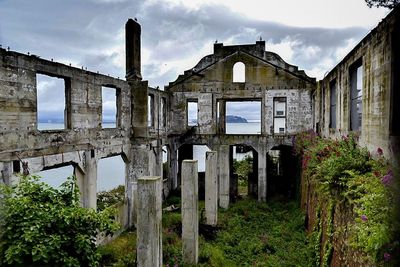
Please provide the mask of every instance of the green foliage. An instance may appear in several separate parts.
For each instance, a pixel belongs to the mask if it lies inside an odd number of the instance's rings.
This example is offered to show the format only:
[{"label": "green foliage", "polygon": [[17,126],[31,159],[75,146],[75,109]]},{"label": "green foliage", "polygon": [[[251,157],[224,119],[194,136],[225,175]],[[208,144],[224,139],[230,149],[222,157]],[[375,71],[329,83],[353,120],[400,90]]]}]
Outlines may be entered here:
[{"label": "green foliage", "polygon": [[97,193],[97,210],[100,211],[104,210],[109,207],[114,207],[119,204],[121,204],[124,202],[125,192],[125,185],[121,185],[108,191],[102,191]]},{"label": "green foliage", "polygon": [[[225,267],[246,266],[310,266],[310,262],[312,251],[304,229],[304,216],[298,207],[296,203],[262,203],[249,199],[235,203],[227,210],[219,212],[219,225],[220,229],[214,240],[206,240],[200,235],[199,242],[199,266]],[[189,266],[182,262],[181,217],[181,210],[170,212],[163,212],[163,264],[171,266]],[[120,237],[99,249],[103,257],[102,266],[120,266],[125,257],[134,258],[136,246],[133,241],[127,241],[127,238],[136,240],[136,235],[132,233]],[[172,202],[176,202],[175,196]]]},{"label": "green foliage", "polygon": [[96,237],[99,231],[111,234],[118,226],[109,218],[113,215],[109,209],[99,214],[95,210],[79,207],[79,193],[74,178],[70,177],[59,189],[55,189],[39,181],[39,176],[21,177],[20,183],[14,187],[1,186],[0,223],[0,266],[94,266],[98,264],[99,255],[96,251]]},{"label": "green foliage", "polygon": [[[396,190],[392,171],[385,159],[381,156],[382,150],[378,149],[378,159],[373,159],[366,148],[360,148],[357,144],[357,137],[353,135],[344,137],[340,140],[323,139],[312,133],[300,134],[296,139],[295,152],[302,154],[303,179],[307,183],[314,184],[321,198],[331,200],[335,203],[345,203],[353,208],[355,220],[348,225],[351,232],[349,242],[353,248],[358,249],[366,253],[368,259],[378,263],[384,261],[384,254],[392,253],[388,248],[394,250],[393,246],[398,227],[398,223],[395,218],[396,198]],[[332,211],[334,207],[330,202],[327,221],[326,234],[330,237],[336,233],[332,229]],[[323,265],[329,266],[331,248],[325,243]],[[321,218],[317,215],[317,223],[321,223]],[[317,227],[316,231],[320,231],[322,227]]]},{"label": "green foliage", "polygon": [[252,172],[253,158],[249,156],[244,156],[246,157],[242,160],[239,160],[233,159],[233,172],[237,174],[238,175],[239,185],[242,186],[247,186],[248,178],[249,174]]},{"label": "green foliage", "polygon": [[234,204],[227,210],[220,213],[220,224],[222,229],[217,235],[216,239],[205,244],[201,244],[199,266],[310,266],[311,255],[312,251],[304,229],[304,217],[297,204],[293,202],[284,204],[276,202],[264,203],[260,203],[255,200],[247,199],[238,202]]},{"label": "green foliage", "polygon": [[109,243],[105,245],[98,247],[98,252],[101,256],[100,261],[100,266],[128,267],[136,266],[136,231],[127,231],[122,234],[117,238]]}]

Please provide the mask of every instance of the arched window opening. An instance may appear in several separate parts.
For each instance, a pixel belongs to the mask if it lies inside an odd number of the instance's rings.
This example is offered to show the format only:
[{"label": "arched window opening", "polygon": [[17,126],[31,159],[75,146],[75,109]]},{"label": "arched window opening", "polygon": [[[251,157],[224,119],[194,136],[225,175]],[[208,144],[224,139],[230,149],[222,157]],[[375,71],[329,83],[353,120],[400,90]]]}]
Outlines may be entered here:
[{"label": "arched window opening", "polygon": [[245,82],[245,64],[241,62],[238,62],[234,64],[233,69],[233,82]]}]

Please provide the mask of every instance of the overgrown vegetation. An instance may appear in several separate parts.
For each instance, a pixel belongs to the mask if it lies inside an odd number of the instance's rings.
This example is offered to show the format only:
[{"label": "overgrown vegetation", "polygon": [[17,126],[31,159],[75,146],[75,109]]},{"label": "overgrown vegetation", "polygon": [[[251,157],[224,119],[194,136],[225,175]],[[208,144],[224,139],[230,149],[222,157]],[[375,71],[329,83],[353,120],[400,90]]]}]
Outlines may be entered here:
[{"label": "overgrown vegetation", "polygon": [[97,193],[97,210],[100,211],[104,210],[109,207],[114,207],[119,204],[121,204],[124,202],[125,190],[125,186],[123,185],[119,185],[119,186],[110,190],[106,191],[102,191]]},{"label": "overgrown vegetation", "polygon": [[16,187],[1,186],[0,221],[0,266],[97,266],[100,255],[97,251],[96,244],[96,237],[99,231],[109,234],[116,230],[117,226],[110,217],[113,217],[113,212],[107,209],[100,213],[92,209],[83,208],[79,206],[79,192],[76,186],[75,179],[71,177],[57,189],[39,181],[39,176],[29,176],[20,178],[20,182]]},{"label": "overgrown vegetation", "polygon": [[250,156],[246,155],[243,160],[241,160],[233,159],[233,172],[237,174],[238,176],[238,180],[239,186],[246,186],[247,188],[248,183],[248,179],[249,175],[252,171],[253,162],[253,158]]},{"label": "overgrown vegetation", "polygon": [[[220,211],[218,227],[216,233],[200,223],[200,243],[199,266],[310,266],[310,259],[312,259],[312,248],[308,242],[304,227],[304,216],[295,202],[285,203],[274,202],[268,203],[259,203],[255,200],[247,199],[233,204],[227,211]],[[163,261],[166,266],[185,266],[182,262],[181,219],[181,210],[173,211],[163,211]],[[134,266],[134,260],[127,263],[124,259],[136,259],[135,241],[137,236],[133,233],[126,233],[119,238],[100,248],[100,252],[103,256],[103,266]],[[180,206],[180,197],[172,195],[163,206]],[[204,209],[204,203],[200,202],[200,208]]]},{"label": "overgrown vegetation", "polygon": [[[328,208],[326,234],[330,239],[339,234],[340,229],[332,229],[332,213],[336,205],[343,204],[353,209],[355,220],[349,219],[348,225],[344,226],[350,231],[350,237],[348,241],[353,248],[364,252],[368,261],[376,264],[385,262],[395,265],[397,260],[393,257],[399,245],[397,238],[398,234],[397,230],[399,225],[396,216],[396,205],[397,186],[389,165],[382,155],[382,149],[377,148],[377,158],[373,159],[367,149],[358,147],[356,135],[344,136],[340,140],[324,139],[311,132],[296,136],[295,149],[297,153],[302,155],[303,182],[313,185],[317,192]],[[322,225],[321,207],[319,205],[316,216],[317,221],[314,227],[314,232],[316,252],[316,262],[322,262],[324,266],[329,266],[330,255],[332,247],[323,248],[324,253],[322,261],[320,257],[319,242],[321,241]]]}]

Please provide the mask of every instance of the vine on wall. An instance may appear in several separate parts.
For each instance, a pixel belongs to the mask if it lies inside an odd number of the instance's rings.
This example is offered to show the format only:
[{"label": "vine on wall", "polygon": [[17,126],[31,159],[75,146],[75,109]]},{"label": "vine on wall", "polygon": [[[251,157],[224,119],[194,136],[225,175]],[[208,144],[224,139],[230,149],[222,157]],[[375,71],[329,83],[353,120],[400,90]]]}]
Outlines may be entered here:
[{"label": "vine on wall", "polygon": [[[329,266],[331,261],[333,248],[331,244],[333,236],[337,235],[340,228],[344,227],[350,230],[350,235],[346,241],[352,249],[362,251],[366,258],[366,262],[395,265],[398,260],[395,256],[399,250],[398,229],[399,223],[396,217],[397,180],[393,170],[383,155],[383,150],[379,147],[373,158],[366,148],[359,147],[356,135],[344,136],[339,140],[323,139],[313,132],[308,132],[297,135],[294,144],[295,153],[302,156],[303,183],[312,184],[320,201],[325,201],[326,206],[318,208],[312,236],[316,236],[313,242],[322,242],[322,235],[326,235],[328,240],[319,245],[320,253],[316,253],[318,265]],[[350,220],[349,225],[336,225],[336,230],[333,219],[335,207],[340,202],[351,210],[354,220]],[[322,217],[323,212],[319,211],[320,208],[326,208],[326,217]]]}]

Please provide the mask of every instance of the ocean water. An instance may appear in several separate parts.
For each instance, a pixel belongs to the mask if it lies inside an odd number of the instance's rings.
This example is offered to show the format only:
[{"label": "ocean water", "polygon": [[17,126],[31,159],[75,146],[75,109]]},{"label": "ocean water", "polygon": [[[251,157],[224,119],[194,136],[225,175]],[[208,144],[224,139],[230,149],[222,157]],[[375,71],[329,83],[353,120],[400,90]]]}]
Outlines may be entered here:
[{"label": "ocean water", "polygon": [[[122,156],[117,156],[99,160],[98,165],[98,174],[97,189],[98,191],[109,190],[125,183],[125,165],[121,157]],[[73,166],[66,166],[60,168],[43,171],[36,173],[41,176],[43,181],[54,187],[58,187],[65,181],[67,177],[73,175]],[[227,134],[256,134],[261,132],[261,124],[258,122],[251,122],[247,123],[228,123],[226,128]],[[193,158],[198,161],[198,172],[205,172],[205,152],[211,150],[206,146],[201,146],[195,145],[193,148]],[[41,130],[60,129],[64,128],[64,124],[50,123],[40,123],[39,125]],[[240,154],[234,153],[234,158],[239,160],[243,159],[246,154]],[[163,155],[164,161],[167,156]]]}]

